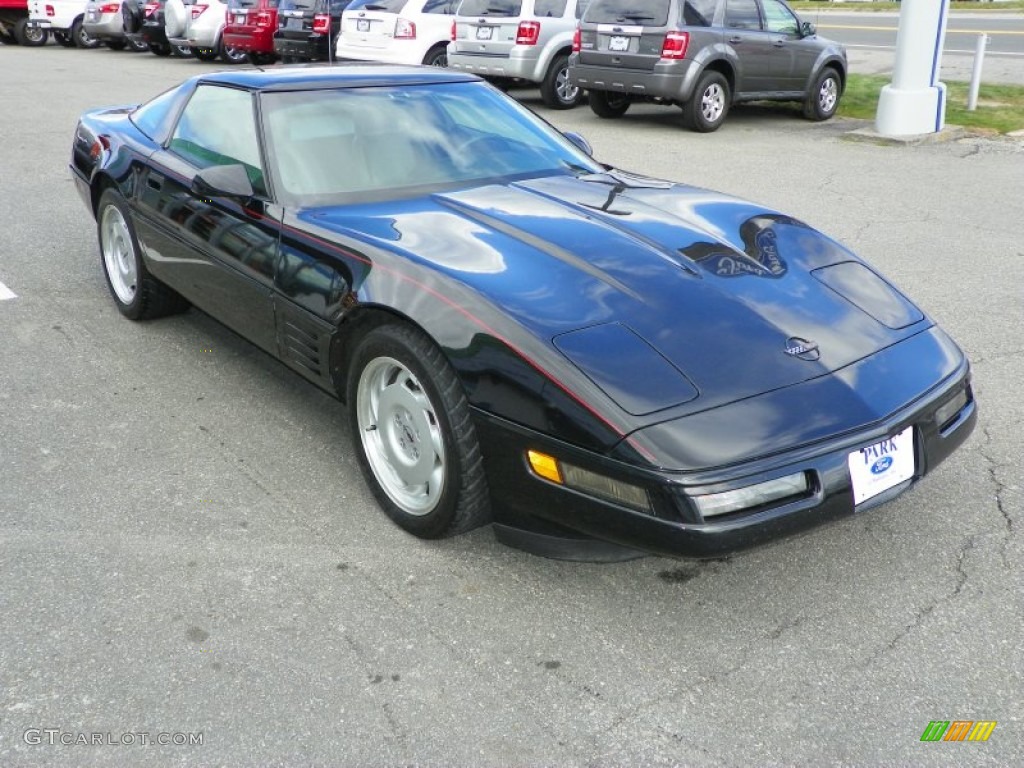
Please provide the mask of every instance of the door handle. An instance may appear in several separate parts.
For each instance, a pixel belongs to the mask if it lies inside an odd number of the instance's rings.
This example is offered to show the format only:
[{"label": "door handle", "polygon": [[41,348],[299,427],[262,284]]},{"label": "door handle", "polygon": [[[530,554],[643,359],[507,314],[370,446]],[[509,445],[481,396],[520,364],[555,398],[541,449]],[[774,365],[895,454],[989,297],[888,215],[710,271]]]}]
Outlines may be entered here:
[{"label": "door handle", "polygon": [[734,36],[734,37],[728,39],[729,44],[738,44],[742,42],[743,38],[738,36]]},{"label": "door handle", "polygon": [[773,47],[780,48],[784,46],[785,45],[785,41],[781,39],[777,39],[773,41]]},{"label": "door handle", "polygon": [[164,177],[155,175],[152,172],[147,175],[146,182],[148,187],[156,191],[161,191],[164,181]]}]

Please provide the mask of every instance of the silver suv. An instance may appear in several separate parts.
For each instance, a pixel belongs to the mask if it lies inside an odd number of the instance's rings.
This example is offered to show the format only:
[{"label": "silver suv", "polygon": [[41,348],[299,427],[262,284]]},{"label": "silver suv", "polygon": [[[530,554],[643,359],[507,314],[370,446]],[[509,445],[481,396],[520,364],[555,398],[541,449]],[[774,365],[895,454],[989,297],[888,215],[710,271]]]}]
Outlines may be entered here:
[{"label": "silver suv", "polygon": [[448,47],[447,67],[489,77],[539,83],[544,104],[555,109],[573,108],[584,99],[584,92],[569,81],[568,70],[574,35],[581,10],[586,7],[588,0],[462,0],[454,22],[452,41]]},{"label": "silver suv", "polygon": [[591,109],[602,118],[621,117],[634,100],[681,106],[685,126],[704,133],[719,128],[733,103],[757,100],[799,101],[807,118],[822,121],[834,115],[845,85],[847,66],[845,47],[817,35],[813,24],[803,21],[781,0],[592,0],[579,26],[570,63],[570,82],[588,91]]}]

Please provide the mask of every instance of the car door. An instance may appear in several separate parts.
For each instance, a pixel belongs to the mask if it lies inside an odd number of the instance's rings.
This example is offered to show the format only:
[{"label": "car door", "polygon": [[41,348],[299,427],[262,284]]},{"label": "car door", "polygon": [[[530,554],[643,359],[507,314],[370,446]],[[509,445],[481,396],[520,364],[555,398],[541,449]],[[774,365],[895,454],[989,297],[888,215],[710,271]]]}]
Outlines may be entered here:
[{"label": "car door", "polygon": [[773,49],[770,68],[770,89],[780,91],[801,91],[806,87],[806,83],[816,62],[817,50],[814,44],[803,39],[800,33],[800,20],[782,0],[762,0],[765,31],[770,38]]},{"label": "car door", "polygon": [[773,90],[770,86],[770,74],[774,49],[768,35],[764,32],[758,0],[727,0],[724,18],[725,34],[725,41],[735,51],[738,64],[736,91],[738,95]]},{"label": "car door", "polygon": [[[139,239],[155,274],[199,307],[267,351],[277,354],[273,294],[273,281],[279,253],[280,225],[269,212],[252,96],[248,91],[219,85],[199,85],[185,106],[166,147],[154,154],[138,182]],[[254,196],[250,201],[218,196],[202,197],[191,190],[195,176],[207,167],[242,164],[253,186]]]}]

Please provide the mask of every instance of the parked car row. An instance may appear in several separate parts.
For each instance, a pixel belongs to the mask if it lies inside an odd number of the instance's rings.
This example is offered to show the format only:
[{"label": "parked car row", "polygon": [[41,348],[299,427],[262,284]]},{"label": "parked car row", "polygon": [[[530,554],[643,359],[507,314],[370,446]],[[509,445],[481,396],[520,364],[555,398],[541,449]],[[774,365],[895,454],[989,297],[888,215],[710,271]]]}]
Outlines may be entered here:
[{"label": "parked car row", "polygon": [[70,46],[145,49],[162,56],[175,54],[231,64],[337,60],[361,60],[445,67],[479,75],[505,87],[522,83],[538,85],[545,105],[555,109],[569,109],[587,100],[593,112],[603,118],[620,118],[633,103],[646,102],[681,108],[684,126],[703,133],[718,129],[734,103],[765,100],[798,102],[808,120],[827,120],[835,114],[845,86],[848,59],[842,45],[818,36],[813,24],[802,21],[783,0],[151,0],[140,5],[138,0],[29,0],[29,16],[22,33],[40,44],[51,33],[59,43]]}]

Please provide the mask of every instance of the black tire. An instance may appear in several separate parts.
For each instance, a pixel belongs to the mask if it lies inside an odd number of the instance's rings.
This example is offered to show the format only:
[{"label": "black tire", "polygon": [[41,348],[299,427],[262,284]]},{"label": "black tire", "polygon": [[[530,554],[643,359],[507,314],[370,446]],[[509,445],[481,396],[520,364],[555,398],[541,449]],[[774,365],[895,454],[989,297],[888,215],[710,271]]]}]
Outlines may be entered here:
[{"label": "black tire", "polygon": [[244,50],[231,46],[225,46],[221,41],[219,53],[220,58],[225,64],[236,65],[246,63],[247,59],[247,55]]},{"label": "black tire", "polygon": [[700,78],[691,99],[683,105],[683,124],[692,130],[703,133],[713,132],[719,128],[727,116],[731,102],[731,91],[727,80],[724,75],[716,71],[707,71]]},{"label": "black tire", "polygon": [[17,41],[13,34],[9,34],[2,31],[0,31],[0,44],[8,45],[12,45],[17,44]]},{"label": "black tire", "polygon": [[171,44],[170,46],[171,54],[176,57],[183,58],[192,58],[193,56],[191,47],[186,45],[179,45]]},{"label": "black tire", "polygon": [[[404,530],[420,538],[433,539],[459,534],[484,524],[490,520],[489,498],[482,463],[482,457],[464,391],[456,374],[438,347],[421,332],[407,325],[391,324],[377,327],[360,339],[352,354],[346,393],[354,447],[361,469],[373,493],[387,515]],[[420,475],[429,478],[418,483]]]},{"label": "black tire", "polygon": [[76,44],[69,34],[59,31],[53,31],[52,35],[55,41],[59,46],[67,48],[72,48],[76,47]]},{"label": "black tire", "polygon": [[600,91],[590,90],[588,94],[589,104],[592,110],[597,116],[607,119],[620,118],[625,114],[631,104],[631,100],[628,94],[609,91]]},{"label": "black tire", "polygon": [[116,51],[124,51],[128,43],[124,40],[106,40],[105,45],[110,49]]},{"label": "black tire", "polygon": [[149,42],[148,47],[149,51],[155,55],[162,57],[166,57],[171,55],[171,48],[168,44],[153,42]]},{"label": "black tire", "polygon": [[442,68],[447,67],[448,58],[447,57],[447,44],[436,46],[428,51],[424,58],[422,63],[427,66],[441,67]]},{"label": "black tire", "polygon": [[150,275],[140,255],[140,250],[128,207],[123,197],[114,188],[107,188],[100,198],[96,217],[101,263],[108,287],[118,309],[123,315],[133,320],[151,319],[183,311],[188,308],[188,303],[178,294]]},{"label": "black tire", "polygon": [[833,67],[825,67],[815,80],[804,104],[804,115],[808,120],[821,121],[828,120],[836,114],[843,91],[843,84],[839,74]]},{"label": "black tire", "polygon": [[145,52],[149,50],[149,45],[145,41],[138,37],[130,36],[125,37],[128,50],[134,52]]},{"label": "black tire", "polygon": [[100,40],[91,36],[85,29],[81,17],[73,23],[71,30],[71,37],[77,47],[83,49],[94,49],[98,47],[102,44]]},{"label": "black tire", "polygon": [[197,48],[193,47],[191,50],[194,57],[201,61],[208,62],[215,61],[219,55],[217,51],[213,49],[203,48]]},{"label": "black tire", "polygon": [[28,47],[36,47],[45,45],[49,38],[49,31],[41,27],[35,26],[29,26],[27,18],[22,18],[15,23],[13,34],[18,44]]},{"label": "black tire", "polygon": [[569,80],[569,57],[563,54],[555,57],[548,70],[540,86],[541,97],[545,105],[552,109],[569,109],[580,105],[586,96],[582,88],[572,86]]}]

